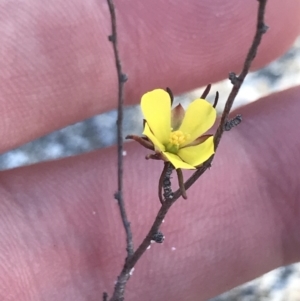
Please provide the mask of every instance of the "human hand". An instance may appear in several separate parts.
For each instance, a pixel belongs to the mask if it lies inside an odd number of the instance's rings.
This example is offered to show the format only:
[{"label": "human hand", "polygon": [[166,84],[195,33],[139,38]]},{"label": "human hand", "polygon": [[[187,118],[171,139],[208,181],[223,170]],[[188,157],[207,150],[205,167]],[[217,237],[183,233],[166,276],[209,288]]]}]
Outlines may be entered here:
[{"label": "human hand", "polygon": [[[140,261],[128,285],[127,300],[204,300],[278,266],[300,260],[299,213],[298,187],[299,143],[297,136],[300,89],[293,89],[240,109],[245,119],[238,129],[227,134],[222,141],[211,171],[207,173],[188,191],[188,201],[179,201],[170,212],[162,229],[167,238],[163,245],[153,246]],[[2,264],[0,270],[0,300],[100,300],[103,291],[110,291],[123,262],[125,254],[125,241],[120,219],[113,197],[116,187],[116,152],[114,147],[85,155],[3,172],[1,176],[0,229],[0,250]],[[110,29],[110,19],[106,2],[50,1],[43,3],[31,0],[21,4],[14,0],[0,4],[0,43],[1,47],[0,76],[0,100],[2,116],[0,121],[1,151],[7,150],[64,126],[113,108],[116,104],[116,75],[111,45],[107,39]],[[195,0],[173,5],[159,1],[141,3],[133,1],[116,2],[119,26],[120,48],[124,68],[130,79],[126,85],[126,104],[137,103],[142,93],[155,88],[168,86],[178,93],[221,79],[230,71],[239,70],[253,36],[257,2]],[[125,198],[137,245],[146,234],[159,207],[156,192],[157,179],[161,170],[161,162],[148,162],[144,160],[145,150],[130,142],[125,146],[128,154],[125,159]],[[257,69],[284,52],[299,33],[299,3],[274,0],[267,7],[267,23],[272,28],[265,36],[254,64]]]}]

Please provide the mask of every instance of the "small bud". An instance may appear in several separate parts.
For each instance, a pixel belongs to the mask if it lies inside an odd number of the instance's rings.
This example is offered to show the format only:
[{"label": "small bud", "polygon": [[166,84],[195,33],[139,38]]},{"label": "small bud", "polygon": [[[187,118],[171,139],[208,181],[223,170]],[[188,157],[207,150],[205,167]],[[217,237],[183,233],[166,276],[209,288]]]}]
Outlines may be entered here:
[{"label": "small bud", "polygon": [[228,77],[232,84],[234,85],[238,82],[239,78],[238,77],[234,72],[230,72]]},{"label": "small bud", "polygon": [[265,33],[268,31],[269,27],[268,25],[267,27],[267,25],[263,23],[260,27],[259,30],[260,32],[264,34]]},{"label": "small bud", "polygon": [[121,73],[120,76],[120,81],[124,83],[128,80],[128,76],[124,73]]},{"label": "small bud", "polygon": [[115,42],[115,36],[113,35],[109,35],[108,38],[109,41],[111,42]]},{"label": "small bud", "polygon": [[162,232],[159,231],[152,236],[152,240],[156,242],[157,243],[162,243],[164,241],[165,237]]},{"label": "small bud", "polygon": [[226,131],[229,131],[234,127],[240,124],[242,120],[242,115],[238,114],[240,115],[235,115],[237,116],[232,119],[227,121],[226,122],[224,126],[224,130]]}]

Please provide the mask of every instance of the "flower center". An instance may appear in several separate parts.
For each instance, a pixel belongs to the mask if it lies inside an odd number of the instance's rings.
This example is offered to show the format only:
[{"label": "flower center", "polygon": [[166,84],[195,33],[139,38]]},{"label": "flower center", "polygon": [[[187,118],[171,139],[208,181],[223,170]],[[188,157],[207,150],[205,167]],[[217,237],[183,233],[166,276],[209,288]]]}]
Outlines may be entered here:
[{"label": "flower center", "polygon": [[178,130],[170,133],[169,142],[166,146],[166,150],[169,152],[176,154],[181,145],[186,142],[190,135],[189,134],[185,134],[181,131]]}]

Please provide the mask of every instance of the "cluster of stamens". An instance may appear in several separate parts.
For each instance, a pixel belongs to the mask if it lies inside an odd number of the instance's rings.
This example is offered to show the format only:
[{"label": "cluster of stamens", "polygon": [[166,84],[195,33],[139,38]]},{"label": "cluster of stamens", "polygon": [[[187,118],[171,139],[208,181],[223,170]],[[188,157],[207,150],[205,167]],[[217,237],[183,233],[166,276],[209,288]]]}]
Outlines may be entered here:
[{"label": "cluster of stamens", "polygon": [[177,153],[178,150],[181,145],[186,142],[187,139],[189,139],[190,134],[184,134],[182,131],[178,130],[170,133],[169,142],[166,148],[169,152],[173,153]]},{"label": "cluster of stamens", "polygon": [[171,132],[170,135],[169,142],[173,145],[179,146],[185,142],[189,137],[190,136],[189,134],[185,134],[181,131],[177,130],[178,131]]}]

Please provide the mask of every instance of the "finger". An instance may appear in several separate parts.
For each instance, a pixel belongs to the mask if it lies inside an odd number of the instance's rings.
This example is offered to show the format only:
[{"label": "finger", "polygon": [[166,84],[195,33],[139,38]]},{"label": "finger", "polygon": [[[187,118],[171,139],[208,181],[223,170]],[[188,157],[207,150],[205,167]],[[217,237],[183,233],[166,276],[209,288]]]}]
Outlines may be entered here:
[{"label": "finger", "polygon": [[[106,1],[49,1],[41,3],[31,0],[21,5],[16,1],[5,1],[0,4],[0,41],[2,58],[0,62],[0,102],[1,110],[0,129],[1,151],[6,150],[36,138],[59,128],[115,107],[117,92],[116,74],[112,46],[106,37],[112,32]],[[138,2],[132,1],[116,1],[118,20],[119,46],[124,68],[130,79],[126,87],[126,104],[137,103],[141,94],[153,88],[170,86],[176,94],[226,77],[229,71],[238,72],[254,34],[257,5],[256,1],[223,1],[195,0],[171,4],[165,1]],[[265,37],[255,63],[256,67],[262,66],[284,52],[298,34],[300,25],[298,21],[300,3],[274,0],[268,2],[267,19],[271,29]]]},{"label": "finger", "polygon": [[[300,87],[267,98],[241,109],[244,120],[239,127],[225,134],[212,167],[188,192],[188,200],[178,200],[167,216],[161,230],[166,237],[164,244],[152,246],[140,260],[128,285],[126,297],[130,300],[163,300],[204,300],[279,266],[299,260],[300,249],[299,224],[300,219],[299,184],[300,141],[297,137],[299,125]],[[20,295],[28,294],[22,300],[87,300],[98,300],[104,290],[110,291],[123,264],[125,255],[125,240],[117,205],[113,198],[116,187],[115,147],[90,154],[4,172],[1,174],[0,233],[1,256],[5,259],[0,267],[0,296],[10,295],[12,300],[17,300]],[[146,150],[133,143],[127,143],[126,148],[125,167],[125,201],[134,235],[134,243],[136,248],[149,229],[159,208],[159,201],[156,193],[162,162],[143,160]]]}]

